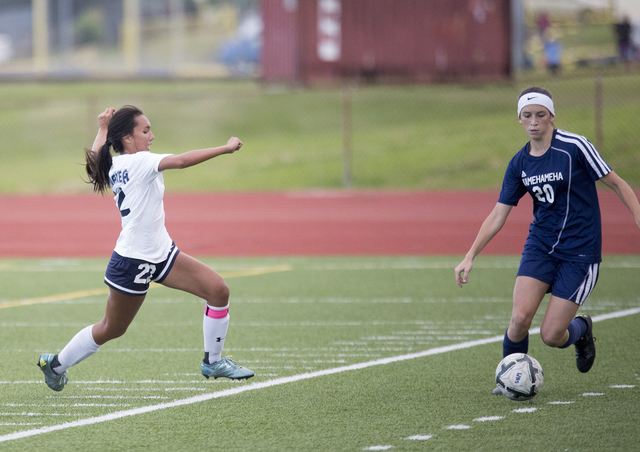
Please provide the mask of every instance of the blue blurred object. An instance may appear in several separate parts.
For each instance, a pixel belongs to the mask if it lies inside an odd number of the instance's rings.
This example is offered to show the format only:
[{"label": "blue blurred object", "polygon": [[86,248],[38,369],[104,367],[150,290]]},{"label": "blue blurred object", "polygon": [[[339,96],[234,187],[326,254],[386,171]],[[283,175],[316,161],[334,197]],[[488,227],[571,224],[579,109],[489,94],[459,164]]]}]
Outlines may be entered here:
[{"label": "blue blurred object", "polygon": [[248,40],[244,39],[236,39],[225,42],[221,45],[218,52],[217,60],[228,65],[236,65],[243,62],[252,63],[259,63],[260,59],[260,41],[257,39]]},{"label": "blue blurred object", "polygon": [[259,66],[261,56],[263,23],[261,17],[256,14],[250,14],[242,20],[234,37],[221,44],[216,55],[216,60],[227,65],[233,75],[250,75],[255,74]]}]

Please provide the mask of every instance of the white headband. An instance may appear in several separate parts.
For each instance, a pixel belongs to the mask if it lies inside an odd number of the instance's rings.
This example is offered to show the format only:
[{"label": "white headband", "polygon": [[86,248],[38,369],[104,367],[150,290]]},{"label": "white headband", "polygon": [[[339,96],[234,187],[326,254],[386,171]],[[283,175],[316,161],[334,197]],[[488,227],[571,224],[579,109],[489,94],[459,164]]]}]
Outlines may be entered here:
[{"label": "white headband", "polygon": [[555,116],[554,109],[553,101],[549,96],[535,92],[531,92],[533,93],[528,93],[521,96],[518,102],[518,119],[523,108],[529,105],[539,105],[543,106],[547,108],[551,114]]}]

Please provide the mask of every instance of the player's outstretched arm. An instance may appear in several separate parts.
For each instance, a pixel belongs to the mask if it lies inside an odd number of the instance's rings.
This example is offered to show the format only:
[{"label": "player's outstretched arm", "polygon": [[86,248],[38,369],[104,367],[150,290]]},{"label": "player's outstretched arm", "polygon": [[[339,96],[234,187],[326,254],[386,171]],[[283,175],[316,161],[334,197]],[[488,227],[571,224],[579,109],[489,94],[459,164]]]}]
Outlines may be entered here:
[{"label": "player's outstretched arm", "polygon": [[92,146],[91,151],[97,153],[106,142],[109,121],[115,112],[115,108],[108,108],[103,112],[98,117],[99,130]]},{"label": "player's outstretched arm", "polygon": [[640,228],[640,204],[635,194],[629,185],[613,171],[612,171],[600,179],[603,183],[613,190],[632,213],[636,223]]},{"label": "player's outstretched arm", "polygon": [[463,260],[455,269],[455,277],[457,284],[461,287],[468,282],[468,276],[473,266],[473,260],[490,241],[502,228],[513,206],[497,203],[493,210],[484,221],[473,244]]},{"label": "player's outstretched arm", "polygon": [[242,143],[237,137],[231,137],[226,145],[213,148],[202,149],[190,151],[182,154],[169,156],[162,159],[157,170],[162,171],[169,169],[184,169],[198,164],[223,154],[231,154],[238,150],[242,147]]}]

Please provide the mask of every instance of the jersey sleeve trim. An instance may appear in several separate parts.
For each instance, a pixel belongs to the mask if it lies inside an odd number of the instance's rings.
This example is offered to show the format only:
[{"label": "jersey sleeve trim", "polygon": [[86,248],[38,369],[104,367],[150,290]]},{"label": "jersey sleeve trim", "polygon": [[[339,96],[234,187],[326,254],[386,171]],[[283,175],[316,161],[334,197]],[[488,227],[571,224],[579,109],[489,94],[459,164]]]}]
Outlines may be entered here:
[{"label": "jersey sleeve trim", "polygon": [[556,138],[561,141],[576,145],[599,178],[601,178],[611,172],[611,168],[607,164],[595,148],[585,137],[562,130],[556,130]]}]

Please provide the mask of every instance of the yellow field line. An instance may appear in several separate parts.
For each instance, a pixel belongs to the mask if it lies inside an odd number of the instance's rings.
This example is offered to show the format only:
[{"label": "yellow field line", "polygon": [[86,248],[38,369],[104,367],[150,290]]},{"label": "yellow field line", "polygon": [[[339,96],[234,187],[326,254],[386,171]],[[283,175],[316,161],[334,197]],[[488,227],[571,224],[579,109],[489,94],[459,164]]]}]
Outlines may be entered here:
[{"label": "yellow field line", "polygon": [[282,264],[280,265],[269,266],[261,267],[257,267],[241,270],[232,271],[226,272],[220,272],[221,276],[226,279],[231,278],[241,277],[248,276],[253,276],[265,274],[281,272],[292,271],[292,267],[288,264]]},{"label": "yellow field line", "polygon": [[80,298],[95,295],[107,294],[109,289],[94,289],[90,290],[79,291],[43,297],[26,299],[0,303],[0,309],[14,307],[48,303],[58,301]]},{"label": "yellow field line", "polygon": [[[108,288],[101,288],[54,295],[44,297],[32,298],[14,301],[4,302],[0,302],[0,309],[13,307],[33,305],[80,298],[97,295],[104,295],[108,294]],[[293,270],[289,264],[278,265],[265,267],[258,267],[241,270],[225,272],[220,273],[222,277],[226,279],[249,276],[253,276],[272,273],[289,271]],[[150,289],[158,288],[163,286],[159,284],[152,283]]]}]

